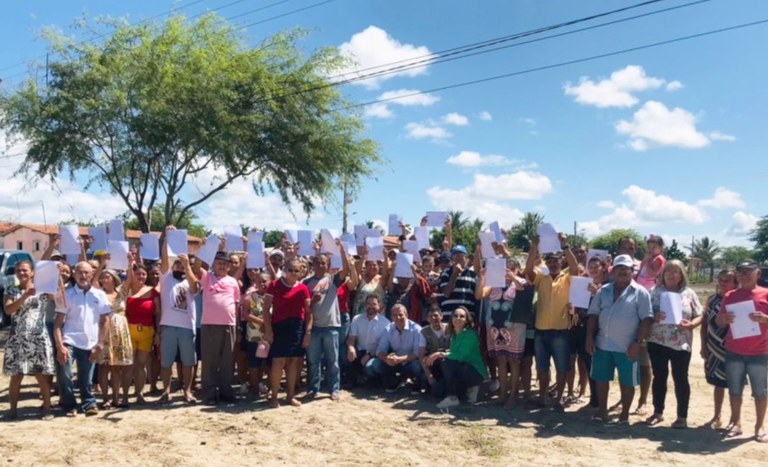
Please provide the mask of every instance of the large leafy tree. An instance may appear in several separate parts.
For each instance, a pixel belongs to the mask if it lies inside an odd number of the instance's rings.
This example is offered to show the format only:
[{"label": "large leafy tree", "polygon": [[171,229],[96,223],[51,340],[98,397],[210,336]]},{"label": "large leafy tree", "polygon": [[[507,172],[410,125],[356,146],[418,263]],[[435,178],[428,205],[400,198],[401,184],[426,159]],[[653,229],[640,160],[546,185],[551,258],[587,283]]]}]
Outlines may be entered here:
[{"label": "large leafy tree", "polygon": [[688,264],[688,258],[686,254],[681,250],[677,241],[673,239],[669,245],[664,248],[663,255],[667,260],[671,260],[676,259],[681,261],[686,264]]},{"label": "large leafy tree", "polygon": [[764,262],[768,261],[768,214],[759,219],[755,228],[751,231],[749,239],[755,243],[755,259]]},{"label": "large leafy tree", "polygon": [[[125,22],[98,23],[96,41],[74,40],[57,33],[48,33],[52,61],[47,85],[30,78],[11,94],[0,97],[0,126],[11,135],[19,135],[28,141],[29,152],[19,171],[33,177],[53,178],[61,174],[89,173],[91,182],[106,187],[122,199],[142,230],[149,231],[155,206],[160,207],[167,221],[178,225],[188,212],[238,179],[251,180],[256,196],[275,190],[285,202],[296,200],[308,215],[331,195],[341,179],[354,188],[379,162],[376,143],[361,136],[363,125],[358,115],[344,109],[348,104],[336,88],[328,85],[326,77],[345,62],[334,48],[322,48],[305,57],[295,45],[302,32],[281,33],[270,37],[257,47],[249,47],[237,30],[215,15],[207,15],[191,23],[177,16],[163,22],[129,25]],[[188,187],[190,180],[204,172],[215,174],[205,186]]]},{"label": "large leafy tree", "polygon": [[709,281],[711,282],[714,278],[714,269],[717,255],[721,252],[720,248],[714,240],[712,240],[705,236],[694,240],[692,245],[686,247],[690,252],[692,257],[698,258],[701,262],[701,265],[709,269],[710,273]]},{"label": "large leafy tree", "polygon": [[740,262],[746,259],[754,258],[755,254],[754,250],[741,246],[721,247],[719,258],[719,262],[722,266],[729,267],[733,267]]},{"label": "large leafy tree", "polygon": [[538,213],[526,212],[518,223],[511,227],[508,234],[508,245],[512,248],[521,251],[528,252],[532,242],[537,233],[537,227],[544,221],[544,216]]},{"label": "large leafy tree", "polygon": [[632,229],[614,229],[606,233],[595,237],[590,242],[592,248],[607,250],[614,258],[618,253],[619,242],[623,237],[627,236],[635,239],[636,245],[636,257],[641,258],[644,256],[647,249],[645,242],[638,232]]}]

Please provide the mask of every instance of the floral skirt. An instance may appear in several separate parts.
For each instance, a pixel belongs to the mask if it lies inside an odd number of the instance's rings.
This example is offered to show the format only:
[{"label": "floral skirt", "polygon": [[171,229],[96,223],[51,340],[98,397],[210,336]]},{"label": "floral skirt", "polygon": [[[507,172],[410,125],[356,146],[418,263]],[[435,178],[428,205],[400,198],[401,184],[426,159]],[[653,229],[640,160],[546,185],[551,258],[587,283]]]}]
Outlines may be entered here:
[{"label": "floral skirt", "polygon": [[110,324],[108,342],[103,351],[100,362],[102,364],[114,366],[125,366],[133,364],[133,351],[128,323],[126,317],[120,314],[112,313],[110,316]]}]

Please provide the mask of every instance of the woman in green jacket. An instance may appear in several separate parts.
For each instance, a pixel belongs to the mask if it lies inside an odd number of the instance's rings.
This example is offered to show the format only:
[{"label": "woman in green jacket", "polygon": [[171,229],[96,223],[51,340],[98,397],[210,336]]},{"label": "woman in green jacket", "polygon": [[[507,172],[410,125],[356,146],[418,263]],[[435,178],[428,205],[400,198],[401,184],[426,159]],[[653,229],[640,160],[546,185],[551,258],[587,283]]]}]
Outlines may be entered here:
[{"label": "woman in green jacket", "polygon": [[438,409],[445,409],[460,405],[459,395],[466,395],[467,400],[471,405],[476,402],[480,384],[488,374],[481,356],[478,336],[473,329],[473,322],[471,313],[464,307],[458,307],[452,314],[451,323],[454,333],[454,337],[449,350],[445,352],[436,352],[429,357],[429,365],[440,359],[447,390],[447,397],[437,404]]}]

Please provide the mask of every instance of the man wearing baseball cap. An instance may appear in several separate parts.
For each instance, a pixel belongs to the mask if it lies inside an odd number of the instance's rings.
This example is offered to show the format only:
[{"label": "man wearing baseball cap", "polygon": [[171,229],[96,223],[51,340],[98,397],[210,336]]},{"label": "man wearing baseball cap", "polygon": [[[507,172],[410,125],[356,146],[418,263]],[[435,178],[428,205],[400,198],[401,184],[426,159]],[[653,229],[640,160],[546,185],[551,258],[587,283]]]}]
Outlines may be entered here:
[{"label": "man wearing baseball cap", "polygon": [[649,291],[633,280],[634,262],[630,255],[623,254],[614,258],[612,271],[613,281],[600,288],[593,298],[588,311],[589,320],[587,326],[586,349],[593,356],[591,377],[596,381],[599,406],[599,419],[606,422],[608,418],[607,401],[610,381],[614,379],[614,372],[618,370],[622,404],[622,410],[619,420],[619,424],[627,424],[629,420],[629,411],[640,379],[639,358],[641,348],[645,346],[650,327],[654,319]]}]

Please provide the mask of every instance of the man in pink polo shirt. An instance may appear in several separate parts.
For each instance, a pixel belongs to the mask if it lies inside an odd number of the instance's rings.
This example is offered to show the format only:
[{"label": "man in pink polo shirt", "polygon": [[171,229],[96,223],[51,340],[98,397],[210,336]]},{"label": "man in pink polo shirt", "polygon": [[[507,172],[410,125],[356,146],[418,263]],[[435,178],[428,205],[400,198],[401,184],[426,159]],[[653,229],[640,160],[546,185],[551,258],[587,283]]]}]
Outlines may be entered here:
[{"label": "man in pink polo shirt", "polygon": [[[204,403],[214,404],[220,401],[230,403],[237,402],[231,385],[234,360],[234,350],[237,339],[236,330],[236,312],[240,298],[240,292],[237,280],[229,276],[230,260],[225,251],[218,251],[214,259],[211,273],[201,268],[200,277],[203,309],[201,321],[202,387]],[[202,263],[198,257],[197,267]]]}]

